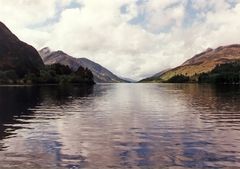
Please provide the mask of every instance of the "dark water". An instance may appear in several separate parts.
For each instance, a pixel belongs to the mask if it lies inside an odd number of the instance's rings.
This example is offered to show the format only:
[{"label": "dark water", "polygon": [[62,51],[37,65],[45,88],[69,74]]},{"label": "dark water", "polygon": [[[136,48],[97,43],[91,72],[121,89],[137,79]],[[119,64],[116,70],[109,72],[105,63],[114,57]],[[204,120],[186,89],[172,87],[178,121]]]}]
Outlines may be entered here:
[{"label": "dark water", "polygon": [[31,168],[35,169],[40,168],[45,169],[70,168],[74,169],[81,168],[99,169],[118,168],[149,169],[168,168],[172,169],[193,168],[240,168],[240,86],[215,86],[190,84],[184,85],[156,84],[103,84],[89,87],[0,87],[0,168],[19,168],[23,169]]}]

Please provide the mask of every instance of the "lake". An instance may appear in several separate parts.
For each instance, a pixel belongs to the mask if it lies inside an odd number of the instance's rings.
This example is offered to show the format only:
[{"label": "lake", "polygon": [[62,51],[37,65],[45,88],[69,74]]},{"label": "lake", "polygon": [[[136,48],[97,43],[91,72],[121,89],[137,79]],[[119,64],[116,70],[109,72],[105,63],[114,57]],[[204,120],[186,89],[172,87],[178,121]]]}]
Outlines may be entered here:
[{"label": "lake", "polygon": [[240,86],[218,86],[191,84],[98,84],[91,87],[87,86],[75,87],[71,86],[61,87],[52,86],[38,87],[22,87],[18,86],[12,87],[0,87],[0,169],[10,168],[19,169],[35,168],[46,169],[60,169],[64,168],[75,169],[81,168],[88,169],[116,169],[120,168],[147,169],[163,169],[206,168],[212,169],[227,168],[240,168]]}]

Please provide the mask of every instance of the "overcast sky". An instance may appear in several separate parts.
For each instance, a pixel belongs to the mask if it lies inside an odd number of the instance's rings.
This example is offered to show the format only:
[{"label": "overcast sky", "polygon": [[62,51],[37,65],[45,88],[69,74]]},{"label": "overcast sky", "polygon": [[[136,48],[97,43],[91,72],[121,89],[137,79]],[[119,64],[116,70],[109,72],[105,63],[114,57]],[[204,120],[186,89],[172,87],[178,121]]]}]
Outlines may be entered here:
[{"label": "overcast sky", "polygon": [[0,20],[6,24],[19,38],[39,49],[47,46],[54,50],[62,50],[75,57],[85,57],[99,63],[118,75],[135,79],[140,79],[148,76],[167,68],[176,66],[180,64],[197,53],[210,48],[236,43],[240,43],[240,0],[0,0]]}]

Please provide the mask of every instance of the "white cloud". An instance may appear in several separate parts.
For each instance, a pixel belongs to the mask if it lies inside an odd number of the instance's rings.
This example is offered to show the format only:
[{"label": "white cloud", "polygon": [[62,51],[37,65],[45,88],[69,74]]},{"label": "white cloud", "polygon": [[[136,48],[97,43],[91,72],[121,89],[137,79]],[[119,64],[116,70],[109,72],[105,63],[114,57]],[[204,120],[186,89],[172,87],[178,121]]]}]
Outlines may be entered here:
[{"label": "white cloud", "polygon": [[184,0],[171,0],[173,1],[165,0],[160,1],[158,0],[154,0],[150,1],[147,1],[140,6],[140,12],[144,14],[146,18],[145,20],[147,29],[154,32],[166,28],[173,26],[180,26],[184,18],[186,1]]},{"label": "white cloud", "polygon": [[[48,46],[56,50],[63,50],[72,55],[78,57],[86,57],[105,66],[118,75],[132,78],[139,79],[157,72],[163,69],[176,66],[193,55],[209,47],[214,47],[234,43],[240,43],[239,33],[240,24],[239,20],[240,14],[240,2],[235,0],[221,0],[217,1],[213,0],[160,0],[153,0],[143,1],[140,3],[135,0],[51,0],[47,1],[43,0],[34,1],[30,0],[12,0],[10,1],[0,0],[0,20],[6,24],[23,40],[33,45],[37,48]],[[71,5],[75,3],[80,3],[82,6]],[[132,24],[133,19],[135,24]]]},{"label": "white cloud", "polygon": [[1,8],[0,12],[1,20],[8,23],[8,24],[16,26],[24,26],[35,23],[44,21],[45,19],[53,16],[55,11],[55,1],[52,0],[46,3],[46,1],[44,0],[32,1],[34,0],[14,0],[8,1],[4,0],[0,0],[0,8]]}]

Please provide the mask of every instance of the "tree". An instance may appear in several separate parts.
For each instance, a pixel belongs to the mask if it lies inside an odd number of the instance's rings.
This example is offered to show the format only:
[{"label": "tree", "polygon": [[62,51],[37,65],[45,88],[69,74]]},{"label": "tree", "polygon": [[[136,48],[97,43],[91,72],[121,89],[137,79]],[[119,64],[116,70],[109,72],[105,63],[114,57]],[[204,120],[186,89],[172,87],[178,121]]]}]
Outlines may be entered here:
[{"label": "tree", "polygon": [[189,77],[182,75],[176,75],[174,76],[167,81],[169,83],[188,83],[190,79]]}]

